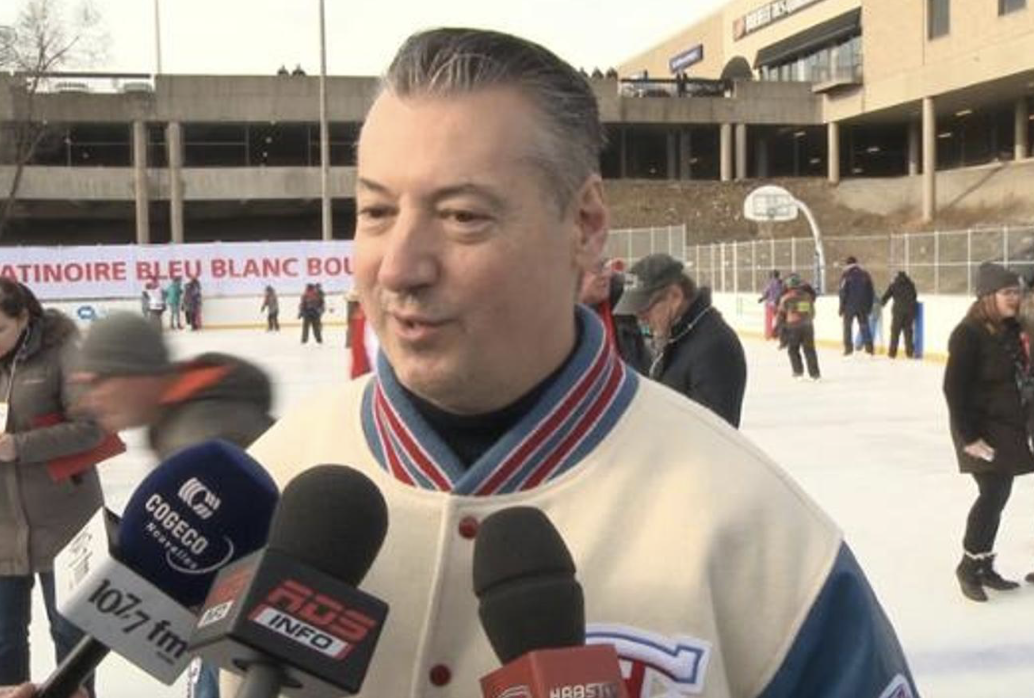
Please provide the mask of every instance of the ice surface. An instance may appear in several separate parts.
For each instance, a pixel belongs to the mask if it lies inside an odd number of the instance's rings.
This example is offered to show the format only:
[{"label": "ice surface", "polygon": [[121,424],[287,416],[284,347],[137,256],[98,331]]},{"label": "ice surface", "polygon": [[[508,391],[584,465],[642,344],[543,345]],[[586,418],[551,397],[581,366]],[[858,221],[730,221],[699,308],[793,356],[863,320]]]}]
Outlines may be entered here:
[{"label": "ice surface", "polygon": [[[947,417],[941,390],[942,364],[859,356],[846,359],[832,351],[819,349],[822,382],[793,380],[785,353],[759,340],[744,340],[750,367],[742,430],[787,470],[841,526],[895,626],[924,696],[935,698],[971,698],[1034,695],[1034,585],[1025,584],[1015,592],[994,595],[989,603],[979,605],[962,598],[954,577],[965,517],[977,490],[970,477],[959,475],[947,430]],[[346,379],[347,359],[342,328],[327,328],[324,345],[300,345],[296,329],[286,328],[279,336],[252,329],[170,334],[176,355],[187,356],[206,351],[225,351],[249,358],[268,370],[275,381],[277,414],[291,408],[322,388]],[[1034,492],[1030,478],[1018,478],[999,533],[999,569],[1005,576],[1020,579],[1034,568]],[[119,658],[109,658],[99,670],[99,698],[181,698],[186,694],[183,678],[173,687],[162,686]],[[102,475],[109,504],[118,511],[153,460],[139,431],[127,435],[130,452],[104,465]],[[52,666],[52,651],[41,600],[37,592],[32,633],[34,678],[44,677]]]}]

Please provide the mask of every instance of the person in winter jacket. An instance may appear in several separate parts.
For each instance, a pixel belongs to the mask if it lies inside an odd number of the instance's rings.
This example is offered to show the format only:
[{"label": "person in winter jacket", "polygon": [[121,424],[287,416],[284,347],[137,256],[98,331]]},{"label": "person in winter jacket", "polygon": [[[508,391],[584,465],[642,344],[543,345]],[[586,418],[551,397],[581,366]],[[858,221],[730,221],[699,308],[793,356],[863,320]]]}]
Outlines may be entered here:
[{"label": "person in winter jacket", "polygon": [[866,351],[870,356],[874,355],[873,339],[869,324],[869,318],[875,299],[875,294],[871,276],[858,263],[856,257],[850,256],[845,259],[845,268],[840,279],[839,296],[840,303],[839,313],[843,320],[843,340],[845,356],[852,354],[854,350],[852,331],[854,320],[857,319]]},{"label": "person in winter jacket", "polygon": [[780,300],[785,290],[785,286],[780,276],[779,270],[773,269],[770,274],[768,282],[763,293],[758,299],[758,303],[764,303],[765,314],[764,321],[764,331],[766,339],[777,338],[779,326],[777,322],[777,313]]},{"label": "person in winter jacket", "polygon": [[795,378],[803,378],[804,368],[801,358],[801,350],[803,350],[809,377],[813,380],[819,380],[821,376],[815,349],[813,320],[815,315],[815,303],[817,295],[813,287],[803,282],[797,274],[791,274],[787,281],[787,289],[779,301],[778,312],[780,324],[785,334],[792,373]]},{"label": "person in winter jacket", "polygon": [[904,271],[899,271],[881,298],[881,305],[886,305],[889,300],[893,299],[891,328],[888,355],[892,359],[896,357],[900,335],[904,333],[906,357],[914,358],[914,346],[913,331],[918,306],[916,288],[914,283]]},{"label": "person in winter jacket", "polygon": [[302,321],[302,331],[301,344],[307,344],[310,328],[317,343],[322,344],[322,317],[324,310],[324,298],[322,293],[315,284],[307,284],[299,303],[298,316]]},{"label": "person in winter jacket", "polygon": [[[1016,318],[1021,298],[1021,288],[1017,275],[997,264],[985,263],[980,266],[976,285],[977,299],[951,335],[943,386],[950,418],[950,429],[961,473],[972,475],[979,493],[968,514],[963,543],[963,556],[955,571],[963,594],[974,601],[987,601],[986,588],[1001,591],[1017,588],[1018,583],[1002,578],[994,569],[994,546],[1002,513],[1011,493],[1014,477],[1034,471],[1034,458],[1030,444],[1030,427],[1034,398],[1034,383],[1027,346]],[[1034,573],[1027,578],[1034,581]]]},{"label": "person in winter jacket", "polygon": [[183,307],[186,320],[192,331],[200,330],[202,324],[202,307],[203,301],[200,281],[195,277],[190,277],[184,288],[183,301]]},{"label": "person in winter jacket", "polygon": [[592,266],[582,277],[579,295],[580,302],[592,308],[602,320],[609,339],[617,350],[622,359],[640,373],[644,375],[648,373],[651,359],[637,321],[633,315],[614,314],[613,310],[617,305],[624,290],[624,277],[602,258]]},{"label": "person in winter jacket", "polygon": [[[104,503],[96,468],[90,467],[57,479],[47,464],[58,458],[87,452],[100,444],[104,435],[93,421],[71,414],[76,392],[68,380],[79,334],[72,320],[55,310],[44,311],[30,289],[8,278],[0,278],[0,685],[18,684],[30,679],[29,633],[32,587],[39,578],[58,662],[62,661],[82,637],[82,633],[56,611],[53,559]],[[147,320],[134,315],[135,320],[147,326]],[[92,695],[92,677],[86,684]]]},{"label": "person in winter jacket", "polygon": [[614,313],[636,315],[642,323],[649,325],[655,341],[655,354],[649,376],[710,409],[735,427],[739,426],[746,381],[746,362],[742,346],[735,332],[727,325],[711,302],[710,289],[697,287],[691,278],[684,273],[682,263],[666,254],[656,253],[642,258],[628,270],[630,281]]},{"label": "person in winter jacket", "polygon": [[267,313],[267,332],[279,332],[280,328],[278,319],[279,309],[279,303],[277,294],[275,290],[272,286],[268,285],[265,288],[264,300],[259,312],[264,311]]},{"label": "person in winter jacket", "polygon": [[[269,379],[261,369],[239,358],[219,353],[205,353],[184,362],[172,362],[160,333],[131,313],[114,313],[94,323],[84,340],[76,380],[86,386],[80,406],[109,431],[118,431],[135,427],[146,427],[148,442],[155,455],[162,460],[185,448],[216,437],[246,448],[271,426],[272,389]],[[199,698],[218,698],[218,684],[216,666],[200,663],[192,696]]]},{"label": "person in winter jacket", "polygon": [[183,289],[180,277],[174,276],[165,291],[165,299],[169,314],[169,329],[182,329],[182,325],[180,312],[183,295]]}]

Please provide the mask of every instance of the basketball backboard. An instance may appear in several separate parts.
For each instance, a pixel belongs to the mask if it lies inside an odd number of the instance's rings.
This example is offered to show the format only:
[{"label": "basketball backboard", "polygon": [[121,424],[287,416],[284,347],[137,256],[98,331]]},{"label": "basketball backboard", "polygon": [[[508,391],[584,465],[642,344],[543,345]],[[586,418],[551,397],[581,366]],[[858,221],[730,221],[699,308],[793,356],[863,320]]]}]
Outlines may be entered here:
[{"label": "basketball backboard", "polygon": [[759,222],[769,222],[788,221],[796,219],[798,214],[798,207],[795,198],[786,190],[781,187],[770,185],[765,185],[754,190],[745,198],[743,214],[746,219]]}]

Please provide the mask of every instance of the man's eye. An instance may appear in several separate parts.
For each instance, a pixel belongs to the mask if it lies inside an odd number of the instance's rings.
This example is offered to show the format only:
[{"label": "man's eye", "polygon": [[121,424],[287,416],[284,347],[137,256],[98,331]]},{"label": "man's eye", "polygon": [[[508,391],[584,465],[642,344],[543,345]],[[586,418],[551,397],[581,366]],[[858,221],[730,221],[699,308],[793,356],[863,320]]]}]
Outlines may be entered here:
[{"label": "man's eye", "polygon": [[487,220],[487,216],[479,213],[467,210],[460,210],[450,209],[442,212],[441,216],[446,219],[462,224],[468,224],[481,222]]},{"label": "man's eye", "polygon": [[390,207],[383,205],[370,205],[359,208],[359,216],[364,218],[373,219],[379,219],[390,215],[391,211]]}]

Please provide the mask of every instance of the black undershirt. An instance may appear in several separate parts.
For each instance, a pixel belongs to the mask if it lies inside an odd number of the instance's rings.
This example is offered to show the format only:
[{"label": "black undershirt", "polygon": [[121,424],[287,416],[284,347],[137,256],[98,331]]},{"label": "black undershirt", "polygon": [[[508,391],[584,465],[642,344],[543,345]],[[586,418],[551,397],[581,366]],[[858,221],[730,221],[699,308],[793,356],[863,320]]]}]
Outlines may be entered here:
[{"label": "black undershirt", "polygon": [[418,412],[458,458],[466,470],[495,444],[503,435],[517,424],[538,402],[549,387],[553,385],[571,360],[580,341],[581,328],[578,324],[575,347],[557,369],[527,393],[511,404],[496,411],[478,415],[460,415],[448,412],[419,397],[400,384],[402,390]]}]

